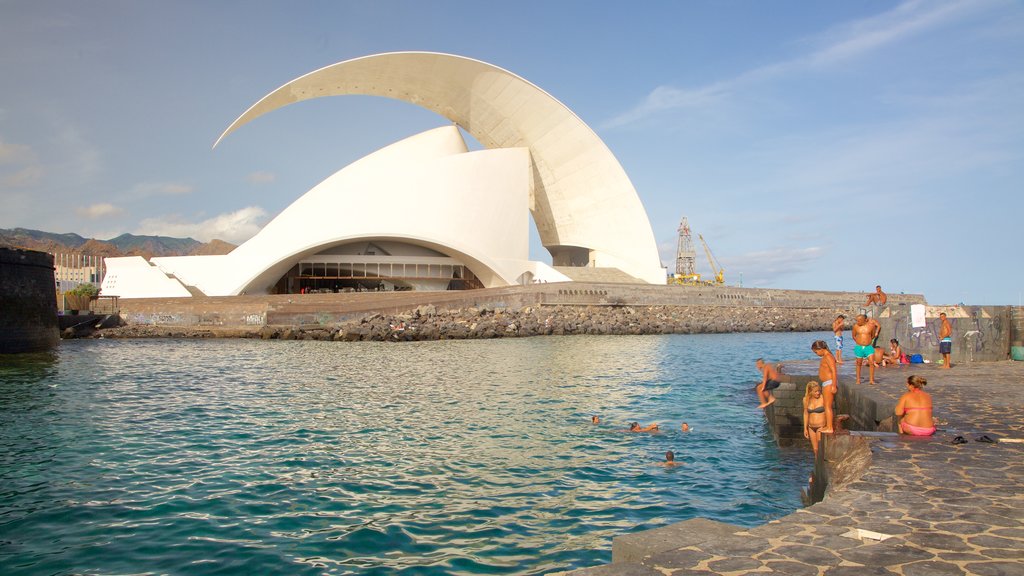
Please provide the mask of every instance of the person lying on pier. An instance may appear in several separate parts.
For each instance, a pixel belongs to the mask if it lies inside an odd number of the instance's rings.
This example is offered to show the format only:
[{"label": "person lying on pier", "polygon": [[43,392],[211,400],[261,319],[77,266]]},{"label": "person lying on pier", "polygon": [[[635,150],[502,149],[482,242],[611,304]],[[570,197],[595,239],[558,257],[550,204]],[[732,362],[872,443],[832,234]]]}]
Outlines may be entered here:
[{"label": "person lying on pier", "polygon": [[825,426],[818,433],[833,433],[834,417],[833,406],[835,397],[838,391],[838,379],[836,361],[826,342],[819,340],[811,344],[811,350],[820,357],[818,376],[824,401],[825,413]]},{"label": "person lying on pier", "polygon": [[922,389],[927,383],[925,378],[913,375],[908,377],[906,386],[908,391],[901,396],[894,410],[895,415],[900,417],[899,426],[899,433],[916,436],[932,436],[936,430],[934,423],[932,411],[932,397]]},{"label": "person lying on pier", "polygon": [[810,381],[806,386],[803,401],[803,429],[804,437],[810,440],[814,455],[817,456],[820,440],[820,431],[826,424],[825,403],[822,393],[821,385],[815,381]]},{"label": "person lying on pier", "polygon": [[665,461],[657,463],[660,466],[671,467],[681,465],[684,463],[675,461],[675,457],[674,452],[670,450],[666,452],[665,457]]},{"label": "person lying on pier", "polygon": [[771,391],[781,385],[778,367],[764,361],[762,357],[756,360],[756,366],[762,375],[762,379],[756,389],[761,402],[758,407],[763,409],[777,401]]},{"label": "person lying on pier", "polygon": [[659,432],[659,427],[657,423],[651,424],[645,427],[641,427],[638,422],[631,422],[629,425],[629,432]]}]

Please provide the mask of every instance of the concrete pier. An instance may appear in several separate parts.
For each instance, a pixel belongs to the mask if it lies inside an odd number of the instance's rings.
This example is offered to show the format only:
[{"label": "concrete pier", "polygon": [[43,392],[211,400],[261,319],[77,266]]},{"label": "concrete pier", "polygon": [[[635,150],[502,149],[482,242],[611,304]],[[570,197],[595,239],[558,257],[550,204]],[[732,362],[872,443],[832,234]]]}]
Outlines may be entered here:
[{"label": "concrete pier", "polygon": [[[573,576],[696,574],[889,575],[917,576],[974,574],[998,576],[1024,574],[1024,420],[1024,363],[1007,361],[968,364],[945,370],[932,363],[880,369],[876,374],[877,386],[852,384],[853,361],[845,363],[840,372],[840,394],[847,397],[847,411],[867,410],[855,418],[885,429],[908,375],[919,374],[929,380],[926,389],[932,396],[939,433],[929,438],[913,438],[871,431],[826,439],[817,465],[819,476],[828,480],[823,501],[751,530],[698,518],[660,528],[621,536],[613,540],[613,564],[572,571]],[[786,363],[786,369],[796,376],[810,377],[817,362]],[[959,435],[967,443],[951,443]],[[978,441],[985,435],[995,442]]]}]

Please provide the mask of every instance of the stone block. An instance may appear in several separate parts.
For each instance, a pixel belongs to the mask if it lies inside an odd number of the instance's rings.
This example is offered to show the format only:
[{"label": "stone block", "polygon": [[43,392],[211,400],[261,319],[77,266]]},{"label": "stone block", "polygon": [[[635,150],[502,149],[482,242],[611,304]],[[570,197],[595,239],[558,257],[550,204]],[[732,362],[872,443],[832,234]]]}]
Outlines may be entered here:
[{"label": "stone block", "polygon": [[743,529],[737,526],[702,518],[696,518],[667,526],[620,536],[613,539],[612,556],[613,563],[639,562],[645,557],[680,548],[697,545],[710,540],[732,535]]}]

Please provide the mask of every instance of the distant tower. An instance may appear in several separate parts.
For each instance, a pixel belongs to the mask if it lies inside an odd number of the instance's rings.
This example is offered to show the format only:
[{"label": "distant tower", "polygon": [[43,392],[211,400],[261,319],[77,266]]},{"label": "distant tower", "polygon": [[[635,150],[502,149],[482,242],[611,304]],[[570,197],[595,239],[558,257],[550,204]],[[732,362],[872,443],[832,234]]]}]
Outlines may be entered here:
[{"label": "distant tower", "polygon": [[680,276],[692,276],[696,274],[695,266],[696,254],[693,246],[690,228],[686,216],[681,219],[678,230],[679,234],[676,261],[676,274]]}]

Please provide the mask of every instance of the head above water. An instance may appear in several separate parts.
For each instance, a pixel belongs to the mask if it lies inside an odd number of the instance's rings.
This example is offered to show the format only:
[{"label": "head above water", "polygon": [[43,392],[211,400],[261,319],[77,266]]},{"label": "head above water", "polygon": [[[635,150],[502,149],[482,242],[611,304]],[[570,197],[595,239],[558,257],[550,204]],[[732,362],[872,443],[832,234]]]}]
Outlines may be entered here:
[{"label": "head above water", "polygon": [[673,462],[675,457],[674,452],[670,450],[666,452],[665,457],[667,462]]},{"label": "head above water", "polygon": [[592,418],[592,423],[595,424],[599,424],[600,422],[600,420],[598,416],[597,415],[593,415]]},{"label": "head above water", "polygon": [[631,422],[629,425],[629,429],[632,430],[637,430],[641,427],[640,426],[638,422]]},{"label": "head above water", "polygon": [[682,422],[681,426],[681,430],[684,432],[688,432],[690,429],[690,428],[687,422]]}]

